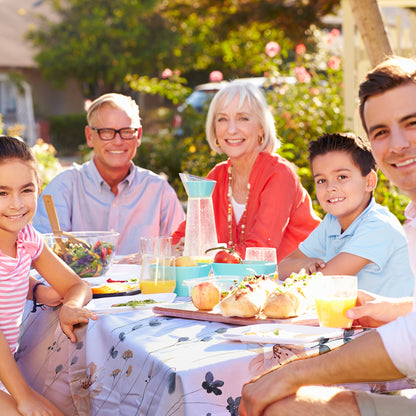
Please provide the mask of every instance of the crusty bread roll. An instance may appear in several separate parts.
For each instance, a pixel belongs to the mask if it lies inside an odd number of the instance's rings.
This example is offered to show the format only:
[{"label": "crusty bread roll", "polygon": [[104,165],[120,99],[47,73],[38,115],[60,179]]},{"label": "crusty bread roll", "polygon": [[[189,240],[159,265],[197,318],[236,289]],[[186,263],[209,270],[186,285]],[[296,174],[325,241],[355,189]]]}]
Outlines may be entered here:
[{"label": "crusty bread roll", "polygon": [[263,310],[264,313],[267,317],[276,319],[293,317],[301,315],[304,311],[306,306],[306,299],[299,291],[294,288],[293,290],[281,290],[280,288],[269,294],[265,302]]},{"label": "crusty bread roll", "polygon": [[279,285],[275,280],[266,275],[255,275],[251,276],[251,275],[245,277],[242,283],[248,283],[253,286],[253,288],[257,285],[263,288],[268,293],[270,293],[274,291]]},{"label": "crusty bread roll", "polygon": [[249,317],[257,316],[262,309],[268,293],[263,287],[253,282],[243,282],[236,288],[224,299],[219,304],[222,315],[226,316]]}]

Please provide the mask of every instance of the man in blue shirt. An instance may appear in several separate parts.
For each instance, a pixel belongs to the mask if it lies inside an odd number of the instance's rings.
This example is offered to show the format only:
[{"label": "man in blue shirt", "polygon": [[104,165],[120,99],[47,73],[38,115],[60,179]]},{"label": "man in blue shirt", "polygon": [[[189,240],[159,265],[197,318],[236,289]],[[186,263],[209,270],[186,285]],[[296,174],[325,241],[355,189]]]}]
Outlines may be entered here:
[{"label": "man in blue shirt", "polygon": [[[75,164],[58,175],[45,187],[43,194],[53,195],[61,228],[66,231],[98,231],[113,230],[120,233],[117,251],[117,255],[127,255],[139,252],[140,237],[169,236],[184,219],[184,212],[175,192],[165,179],[148,170],[135,166],[132,161],[141,142],[142,129],[138,107],[134,100],[121,94],[109,93],[97,98],[90,106],[87,116],[88,124],[85,128],[87,145],[95,151],[92,160],[81,165]],[[37,212],[33,221],[34,227],[41,232],[52,232],[42,198],[40,196]]]}]

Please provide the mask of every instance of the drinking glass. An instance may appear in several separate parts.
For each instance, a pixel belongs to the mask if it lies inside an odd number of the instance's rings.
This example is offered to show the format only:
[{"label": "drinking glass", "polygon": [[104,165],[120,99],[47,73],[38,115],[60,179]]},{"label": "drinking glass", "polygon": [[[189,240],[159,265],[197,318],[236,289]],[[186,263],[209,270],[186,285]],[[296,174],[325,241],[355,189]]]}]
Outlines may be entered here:
[{"label": "drinking glass", "polygon": [[172,238],[170,237],[158,236],[160,237],[140,237],[140,250],[143,255],[147,254],[157,256],[164,257],[172,255]]},{"label": "drinking glass", "polygon": [[143,294],[164,293],[170,293],[174,292],[176,286],[175,257],[173,256],[157,256],[149,254],[144,254],[141,269],[140,282],[140,289]]},{"label": "drinking glass", "polygon": [[316,309],[320,326],[323,327],[350,328],[352,324],[352,320],[345,317],[345,311],[350,308],[356,306],[357,292],[357,276],[338,275],[328,276],[315,277],[312,282],[312,286],[313,290]]},{"label": "drinking glass", "polygon": [[247,247],[246,249],[245,260],[250,261],[264,261],[268,262],[277,263],[277,253],[276,248],[266,247]]}]

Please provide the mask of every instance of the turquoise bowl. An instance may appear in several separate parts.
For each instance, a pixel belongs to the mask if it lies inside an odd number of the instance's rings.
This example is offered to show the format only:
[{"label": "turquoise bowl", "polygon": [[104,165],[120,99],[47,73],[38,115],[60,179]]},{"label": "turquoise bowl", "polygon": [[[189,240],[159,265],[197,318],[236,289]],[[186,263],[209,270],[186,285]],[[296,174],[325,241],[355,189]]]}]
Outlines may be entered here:
[{"label": "turquoise bowl", "polygon": [[234,264],[232,263],[212,263],[212,267],[213,273],[216,278],[221,277],[231,277],[239,282],[241,282],[245,276],[254,274],[259,275],[261,274],[268,275],[275,273],[277,264],[273,262],[259,261],[243,261],[243,263]]},{"label": "turquoise bowl", "polygon": [[176,287],[174,292],[179,296],[189,296],[188,287],[182,283],[186,280],[201,278],[206,278],[210,275],[211,265],[212,264],[202,263],[197,266],[183,267],[175,267],[176,271]]}]

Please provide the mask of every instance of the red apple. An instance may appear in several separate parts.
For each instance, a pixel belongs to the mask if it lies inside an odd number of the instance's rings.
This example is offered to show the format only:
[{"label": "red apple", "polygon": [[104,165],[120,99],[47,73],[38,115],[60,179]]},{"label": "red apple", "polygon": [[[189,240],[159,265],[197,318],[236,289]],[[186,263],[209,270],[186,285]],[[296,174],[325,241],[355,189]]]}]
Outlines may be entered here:
[{"label": "red apple", "polygon": [[212,282],[203,282],[194,286],[191,291],[191,299],[195,307],[199,310],[211,310],[219,303],[221,295],[220,291],[216,285]]}]

